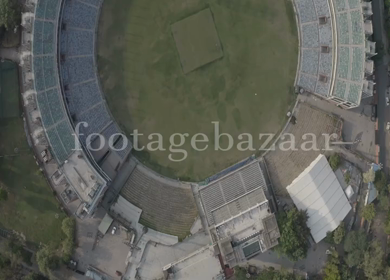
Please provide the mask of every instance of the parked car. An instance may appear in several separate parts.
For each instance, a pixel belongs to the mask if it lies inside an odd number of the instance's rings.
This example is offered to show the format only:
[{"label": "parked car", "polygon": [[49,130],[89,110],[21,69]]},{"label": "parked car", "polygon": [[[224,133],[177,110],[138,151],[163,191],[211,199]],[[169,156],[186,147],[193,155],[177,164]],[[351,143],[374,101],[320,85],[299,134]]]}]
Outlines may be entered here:
[{"label": "parked car", "polygon": [[117,228],[115,225],[112,229],[112,232],[111,232],[113,236],[116,232]]},{"label": "parked car", "polygon": [[386,130],[390,130],[390,122],[387,122],[386,129]]},{"label": "parked car", "polygon": [[390,104],[389,96],[388,98],[386,95],[386,106],[389,106]]},{"label": "parked car", "polygon": [[376,121],[377,113],[377,105],[372,105],[371,110],[371,121],[375,122]]}]

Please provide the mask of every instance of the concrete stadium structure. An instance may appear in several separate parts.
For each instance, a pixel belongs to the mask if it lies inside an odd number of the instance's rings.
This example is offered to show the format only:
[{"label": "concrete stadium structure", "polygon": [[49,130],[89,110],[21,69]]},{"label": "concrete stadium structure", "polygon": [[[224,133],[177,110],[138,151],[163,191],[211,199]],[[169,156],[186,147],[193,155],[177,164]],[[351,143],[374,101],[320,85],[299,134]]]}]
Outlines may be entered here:
[{"label": "concrete stadium structure", "polygon": [[[59,182],[66,181],[67,189],[61,196],[68,202],[67,194],[71,188],[81,201],[78,215],[92,214],[108,186],[115,178],[131,151],[131,143],[127,144],[127,139],[118,135],[122,132],[111,116],[101,91],[97,74],[95,45],[100,9],[102,1],[98,0],[81,1],[59,0],[48,1],[39,0],[26,3],[30,12],[24,14],[22,20],[24,28],[22,43],[22,73],[24,102],[34,144],[45,147],[44,153],[53,159],[58,169],[55,173],[55,181]],[[108,146],[110,140],[113,144],[113,149]],[[87,126],[81,124],[87,122]],[[80,127],[78,132],[76,126]],[[103,139],[97,135],[102,135]]]},{"label": "concrete stadium structure", "polygon": [[[31,12],[24,15],[23,21],[27,31],[23,37],[24,93],[25,103],[31,110],[30,118],[36,126],[33,132],[35,138],[34,142],[46,145],[61,170],[74,153],[75,144],[81,144],[79,160],[86,161],[94,174],[94,178],[101,177],[105,187],[114,179],[131,152],[131,145],[119,150],[127,140],[119,135],[120,129],[112,117],[101,89],[97,72],[95,43],[102,0],[56,0],[52,1],[40,0],[31,6]],[[375,54],[375,45],[367,39],[372,33],[372,27],[369,18],[372,14],[370,2],[338,0],[295,0],[298,28],[300,36],[300,57],[297,76],[297,86],[330,100],[345,108],[351,108],[359,105],[361,99],[372,95],[374,84],[369,78],[373,70],[373,63],[367,58]],[[80,126],[80,133],[75,140],[75,129],[81,122],[88,122],[88,127]],[[92,151],[89,147],[95,148],[100,146],[102,140],[106,143],[100,151]],[[109,148],[107,144],[110,139],[114,144],[115,150]],[[96,134],[103,134],[103,140]]]},{"label": "concrete stadium structure", "polygon": [[92,214],[103,196],[111,179],[101,168],[91,155],[87,149],[77,149],[81,142],[75,137],[74,125],[69,117],[67,107],[64,101],[63,88],[60,72],[60,62],[58,48],[59,29],[63,2],[59,0],[41,1],[27,3],[30,12],[24,14],[22,19],[24,30],[22,37],[22,77],[24,106],[27,114],[26,118],[29,125],[31,137],[36,150],[40,150],[41,160],[47,163],[54,171],[49,174],[54,184],[64,184],[67,188],[61,195],[66,204],[69,199],[68,194],[75,193],[80,202],[76,215],[83,217]]},{"label": "concrete stadium structure", "polygon": [[374,82],[372,78],[373,70],[373,61],[369,59],[375,54],[375,44],[369,40],[373,32],[371,19],[372,13],[371,2],[362,2],[358,0],[294,0],[297,14],[297,21],[300,39],[300,62],[298,68],[297,86],[302,90],[315,94],[332,102],[343,108],[351,108],[358,107],[362,98],[373,96],[374,88]]},{"label": "concrete stadium structure", "polygon": [[[31,11],[23,15],[22,58],[22,72],[23,98],[30,135],[36,150],[45,152],[45,158],[49,157],[47,168],[54,169],[50,176],[55,184],[64,182],[66,189],[61,195],[65,201],[71,189],[81,202],[75,214],[80,217],[92,215],[104,194],[121,171],[122,167],[131,155],[131,145],[121,151],[112,149],[106,145],[98,151],[91,151],[88,147],[99,147],[102,140],[96,134],[102,134],[106,143],[111,139],[115,148],[121,148],[126,140],[118,135],[121,131],[107,107],[97,73],[95,44],[100,10],[103,0],[33,0],[27,4]],[[255,161],[231,170],[226,175],[198,188],[194,195],[200,197],[200,203],[194,202],[190,184],[172,183],[171,179],[160,178],[139,164],[130,176],[121,193],[126,200],[137,205],[148,216],[170,226],[172,221],[179,225],[186,219],[194,219],[199,209],[199,216],[205,215],[203,225],[210,236],[212,243],[218,245],[224,262],[232,266],[259,252],[263,252],[277,245],[280,234],[270,201],[266,182],[259,161]],[[357,0],[294,0],[300,39],[300,56],[296,84],[299,88],[329,100],[344,108],[358,107],[362,99],[373,95],[375,82],[371,79],[373,64],[369,58],[375,55],[375,44],[369,41],[373,28],[369,19],[372,14],[371,3]],[[180,219],[175,220],[171,217],[182,205],[186,205]],[[177,234],[188,233],[191,221],[177,230]],[[88,127],[81,126],[79,136],[74,129],[82,122],[88,122]],[[272,166],[282,166],[276,159],[270,161]],[[276,156],[294,167],[296,162],[288,162],[284,157]],[[146,187],[151,189],[145,198]],[[163,193],[164,200],[157,201]],[[81,149],[75,150],[76,145],[80,145]],[[165,205],[167,209],[157,210]],[[96,135],[90,139],[87,135]]]},{"label": "concrete stadium structure", "polygon": [[248,164],[205,186],[199,187],[198,192],[200,198],[202,211],[205,217],[212,242],[218,244],[225,264],[233,267],[238,263],[256,254],[264,252],[278,244],[278,239],[280,235],[275,216],[272,210],[275,206],[270,205],[268,188],[262,171],[259,162],[256,160]]}]

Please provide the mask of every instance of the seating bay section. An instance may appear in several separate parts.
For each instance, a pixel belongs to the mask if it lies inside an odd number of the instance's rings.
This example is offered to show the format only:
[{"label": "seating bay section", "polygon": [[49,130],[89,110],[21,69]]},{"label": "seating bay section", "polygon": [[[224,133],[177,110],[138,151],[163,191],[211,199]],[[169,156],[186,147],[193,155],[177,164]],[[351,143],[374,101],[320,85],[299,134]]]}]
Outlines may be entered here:
[{"label": "seating bay section", "polygon": [[[370,35],[365,30],[365,20],[362,5],[359,0],[294,0],[298,19],[298,25],[300,36],[300,62],[298,73],[297,85],[307,91],[350,107],[355,107],[359,105],[364,91],[363,86],[366,82],[365,77],[366,49],[366,35]],[[372,23],[367,20],[368,25]]]},{"label": "seating bay section", "polygon": [[[114,120],[107,106],[99,81],[96,59],[96,48],[97,32],[100,10],[103,0],[64,0],[59,31],[60,75],[65,102],[71,118],[72,123],[75,127],[80,123],[85,122],[89,126],[80,125],[80,130],[79,138],[85,147],[91,147],[94,149],[102,148],[97,151],[91,151],[92,156],[108,176],[114,177],[124,161],[132,149],[131,142],[119,135],[121,131],[117,124]],[[110,138],[113,148],[108,145]],[[104,138],[104,144],[102,138],[97,135],[102,135]]]}]

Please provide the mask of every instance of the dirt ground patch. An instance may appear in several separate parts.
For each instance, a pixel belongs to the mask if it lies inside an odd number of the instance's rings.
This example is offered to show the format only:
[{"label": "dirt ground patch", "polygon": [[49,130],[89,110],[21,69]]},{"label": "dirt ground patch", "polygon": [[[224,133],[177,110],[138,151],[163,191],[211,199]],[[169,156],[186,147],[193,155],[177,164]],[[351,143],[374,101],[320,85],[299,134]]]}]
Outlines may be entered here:
[{"label": "dirt ground patch", "polygon": [[[295,125],[289,124],[285,132],[293,134],[296,142],[295,146],[298,150],[292,150],[284,151],[278,148],[281,141],[286,141],[289,139],[281,140],[276,145],[276,150],[268,153],[265,157],[265,159],[274,189],[276,195],[281,196],[288,196],[286,188],[298,175],[306,169],[309,165],[320,153],[325,153],[321,150],[325,147],[325,139],[323,135],[324,133],[329,134],[336,133],[341,124],[340,119],[325,112],[305,104],[299,104],[295,111],[295,115],[297,122]],[[307,141],[303,136],[308,133],[314,134],[317,140],[317,150],[313,150],[305,151],[301,149],[303,143]]]},{"label": "dirt ground patch", "polygon": [[194,70],[223,56],[223,54],[221,46],[210,9],[205,9],[205,10],[177,22],[171,26],[172,32],[180,58],[184,73],[186,74]]}]

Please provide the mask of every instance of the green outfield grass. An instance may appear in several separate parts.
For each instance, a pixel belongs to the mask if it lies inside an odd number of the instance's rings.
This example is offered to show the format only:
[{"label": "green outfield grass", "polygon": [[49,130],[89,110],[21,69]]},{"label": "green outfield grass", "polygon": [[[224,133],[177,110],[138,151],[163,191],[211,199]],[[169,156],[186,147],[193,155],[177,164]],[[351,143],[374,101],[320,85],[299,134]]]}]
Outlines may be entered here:
[{"label": "green outfield grass", "polygon": [[[201,180],[242,159],[257,152],[253,151],[240,152],[236,148],[227,152],[215,151],[213,146],[214,136],[212,121],[220,121],[220,132],[229,132],[237,141],[237,136],[242,133],[250,133],[257,139],[259,133],[278,133],[286,122],[286,112],[294,102],[293,85],[296,71],[298,54],[298,41],[294,14],[291,2],[287,0],[247,0],[243,1],[209,0],[193,0],[189,1],[177,0],[164,1],[146,0],[113,0],[104,2],[99,25],[98,54],[99,73],[108,104],[116,120],[124,131],[129,134],[134,128],[147,135],[139,139],[143,145],[149,142],[146,136],[152,133],[161,133],[164,137],[164,147],[168,150],[159,152],[135,152],[136,156],[144,163],[158,172],[171,177],[189,180]],[[217,35],[220,41],[223,56],[186,74],[183,71],[178,51],[172,31],[172,25],[193,15],[207,8],[211,10]],[[188,159],[182,162],[173,162],[168,159],[169,152],[169,137],[174,133],[189,133],[190,137],[197,133],[205,133],[210,140],[209,148],[203,152],[192,150],[189,138],[183,147],[188,153]],[[226,145],[226,141],[222,141],[221,145]],[[181,156],[176,153],[173,158]],[[260,146],[257,140],[255,147]]]},{"label": "green outfield grass", "polygon": [[10,118],[19,116],[19,93],[18,88],[19,90],[18,77],[18,65],[10,61],[5,61],[0,63],[0,85],[1,89],[0,94],[0,119]]},{"label": "green outfield grass", "polygon": [[[41,242],[45,244],[50,244],[56,247],[60,244],[61,240],[64,236],[61,227],[62,220],[65,216],[61,210],[46,180],[36,164],[32,151],[27,143],[26,136],[23,125],[23,120],[19,117],[8,118],[6,119],[0,119],[0,186],[8,191],[8,201],[0,201],[0,227],[10,230],[14,230],[24,235],[28,241],[38,244]],[[19,106],[19,95],[18,76],[13,76],[6,72],[10,81],[17,81],[12,86],[8,83],[4,84],[0,84],[2,94],[2,98],[6,96],[11,99],[16,116],[20,115]],[[14,75],[17,75],[17,71],[13,71]],[[4,73],[1,73],[1,77],[4,77]],[[17,68],[17,64],[13,65]]]}]

